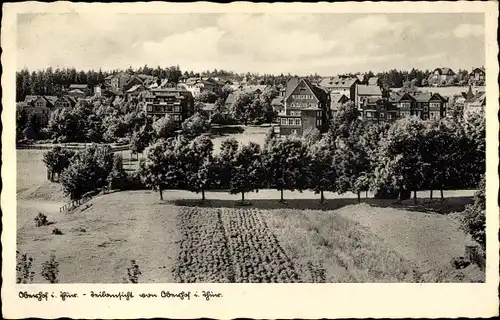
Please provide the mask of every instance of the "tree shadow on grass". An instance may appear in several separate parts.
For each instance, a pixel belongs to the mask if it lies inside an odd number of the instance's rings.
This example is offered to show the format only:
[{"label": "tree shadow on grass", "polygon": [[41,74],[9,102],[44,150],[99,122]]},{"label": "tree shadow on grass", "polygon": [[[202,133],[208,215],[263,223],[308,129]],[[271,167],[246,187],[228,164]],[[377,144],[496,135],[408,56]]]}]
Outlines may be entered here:
[{"label": "tree shadow on grass", "polygon": [[[198,207],[223,208],[251,208],[272,210],[281,209],[308,210],[319,210],[323,211],[336,210],[349,205],[355,205],[359,203],[357,199],[353,198],[343,198],[341,199],[327,199],[324,203],[320,203],[320,199],[287,199],[282,203],[276,199],[250,199],[246,200],[250,205],[241,206],[241,201],[233,200],[223,200],[211,199],[207,200],[193,199],[171,200],[165,202],[179,206]],[[443,201],[440,200],[418,199],[416,204],[411,200],[405,200],[400,203],[392,199],[361,199],[361,203],[365,203],[372,207],[391,208],[415,212],[428,213],[447,214],[453,212],[463,211],[466,205],[473,202],[472,197],[455,197],[453,198],[447,198]]]}]

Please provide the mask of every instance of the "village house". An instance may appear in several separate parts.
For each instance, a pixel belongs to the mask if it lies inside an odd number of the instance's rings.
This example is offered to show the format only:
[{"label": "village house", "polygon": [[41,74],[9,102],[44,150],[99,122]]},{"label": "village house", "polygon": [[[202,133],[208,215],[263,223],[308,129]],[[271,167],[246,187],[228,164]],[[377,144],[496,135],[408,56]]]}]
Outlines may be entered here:
[{"label": "village house", "polygon": [[355,89],[356,85],[360,83],[357,78],[333,77],[331,78],[325,78],[320,81],[319,85],[327,89],[330,93],[335,94],[343,94],[347,96],[350,100],[354,101],[355,95]]},{"label": "village house", "polygon": [[215,103],[202,103],[201,110],[201,112],[207,116],[209,120],[211,120],[217,108]]},{"label": "village house", "polygon": [[47,126],[50,115],[58,98],[54,96],[40,96],[26,95],[23,105],[19,105],[26,113],[29,116],[33,114],[37,117],[41,126]]},{"label": "village house", "polygon": [[157,89],[146,92],[144,96],[145,105],[144,107],[147,115],[163,117],[167,114],[172,116],[173,120],[180,123],[192,115],[194,111],[194,102],[193,95],[189,91],[180,89],[169,88],[165,89]]},{"label": "village house", "polygon": [[483,112],[484,112],[486,104],[486,92],[477,92],[471,97],[470,97],[465,101],[464,106],[463,113],[464,119],[468,119],[472,114],[477,114]]},{"label": "village house", "polygon": [[68,95],[66,95],[59,98],[55,101],[54,106],[56,108],[65,108],[69,109],[70,108],[74,108],[76,105],[77,101],[75,97]]},{"label": "village house", "polygon": [[271,106],[275,112],[279,113],[283,111],[284,107],[284,103],[283,98],[282,96],[277,96],[279,97],[275,97],[271,102]]},{"label": "village house", "polygon": [[364,85],[356,84],[355,89],[355,97],[354,101],[356,106],[359,108],[363,105],[368,98],[378,98],[376,99],[382,98],[382,92],[380,88],[381,87],[370,85]]},{"label": "village house", "polygon": [[78,92],[82,94],[84,95],[82,96],[87,96],[91,94],[91,90],[89,86],[86,84],[71,84],[66,91],[69,93],[72,92]]},{"label": "village house", "polygon": [[157,83],[158,79],[157,77],[144,74],[136,74],[126,82],[124,86],[123,85],[123,90],[126,92],[132,88],[134,87],[136,88],[141,87],[146,88],[156,83]]},{"label": "village house", "polygon": [[484,86],[485,84],[486,75],[485,72],[485,68],[483,67],[479,68],[474,68],[472,71],[469,75],[469,85],[474,86]]},{"label": "village house", "polygon": [[280,136],[284,136],[293,134],[297,135],[301,135],[307,130],[311,128],[316,128],[321,132],[325,132],[328,127],[328,122],[331,118],[330,110],[330,96],[326,90],[322,89],[303,78],[293,78],[288,81],[284,97],[284,107],[282,112],[278,114],[279,128],[279,132]]},{"label": "village house", "polygon": [[428,79],[428,84],[431,86],[447,86],[452,85],[456,78],[456,75],[453,70],[447,67],[442,67],[444,68],[436,68],[431,74]]},{"label": "village house", "polygon": [[129,82],[132,77],[131,75],[124,71],[108,76],[105,79],[105,85],[110,89],[114,91],[116,91],[123,92],[124,90],[125,85]]},{"label": "village house", "polygon": [[199,77],[197,78],[189,78],[184,82],[178,83],[178,87],[186,90],[192,93],[193,96],[196,97],[202,93],[200,92],[208,91],[213,92],[217,92],[221,89],[222,85],[217,81],[211,78],[203,78]]},{"label": "village house", "polygon": [[360,119],[367,123],[379,123],[388,121],[387,116],[387,100],[380,97],[368,97],[363,100],[363,104],[358,108],[360,112]]},{"label": "village house", "polygon": [[330,93],[330,111],[332,115],[338,110],[340,106],[346,103],[351,100],[344,94],[338,94]]},{"label": "village house", "polygon": [[437,120],[446,117],[446,113],[448,102],[448,100],[439,94],[435,93],[424,92],[416,94],[404,93],[397,102],[400,117],[404,117],[415,116],[424,120],[431,119],[435,119]]}]

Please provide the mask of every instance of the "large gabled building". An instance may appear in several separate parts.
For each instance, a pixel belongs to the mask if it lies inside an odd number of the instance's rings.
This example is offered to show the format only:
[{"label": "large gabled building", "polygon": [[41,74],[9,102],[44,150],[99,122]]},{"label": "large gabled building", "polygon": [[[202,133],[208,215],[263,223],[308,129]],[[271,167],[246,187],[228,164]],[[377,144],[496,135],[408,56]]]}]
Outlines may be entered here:
[{"label": "large gabled building", "polygon": [[437,93],[422,92],[424,93],[405,93],[401,95],[397,102],[400,117],[406,117],[415,116],[424,120],[431,119],[435,119],[437,120],[446,117],[448,103],[448,99]]},{"label": "large gabled building", "polygon": [[177,122],[181,123],[182,122],[193,114],[194,110],[194,99],[192,94],[188,90],[169,88],[164,89],[157,89],[149,91],[144,95],[145,106],[144,106],[146,114],[151,116],[162,117],[168,114]]},{"label": "large gabled building", "polygon": [[326,89],[320,87],[313,84],[309,81],[303,78],[293,78],[288,81],[283,98],[283,110],[278,114],[279,128],[280,136],[293,135],[301,135],[307,130],[311,128],[316,128],[321,132],[325,132],[328,127],[328,123],[331,118],[330,107],[330,96]]}]

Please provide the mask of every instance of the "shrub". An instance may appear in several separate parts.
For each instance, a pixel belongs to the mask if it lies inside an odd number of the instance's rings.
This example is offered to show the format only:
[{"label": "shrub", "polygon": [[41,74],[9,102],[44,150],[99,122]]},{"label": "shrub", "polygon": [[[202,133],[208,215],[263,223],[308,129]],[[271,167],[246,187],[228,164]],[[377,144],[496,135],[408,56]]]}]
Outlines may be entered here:
[{"label": "shrub", "polygon": [[49,223],[46,215],[40,212],[39,212],[37,216],[36,216],[34,220],[35,220],[37,228],[38,227],[48,225]]},{"label": "shrub", "polygon": [[485,229],[486,225],[485,209],[486,211],[485,194],[485,177],[483,174],[478,193],[477,191],[474,197],[474,203],[467,206],[463,213],[461,226],[463,230],[471,235],[474,240],[478,242],[481,246],[484,253],[486,248],[486,233]]},{"label": "shrub", "polygon": [[139,275],[141,275],[142,274],[140,270],[138,265],[135,260],[131,260],[131,266],[128,268],[127,269],[128,278],[131,283],[138,283],[139,281]]},{"label": "shrub", "polygon": [[42,266],[42,268],[41,275],[50,283],[57,283],[59,282],[57,278],[57,277],[59,273],[59,265],[57,261],[55,259],[55,255],[51,254],[50,260],[44,262]]},{"label": "shrub", "polygon": [[69,167],[64,170],[60,177],[60,181],[66,194],[70,196],[71,199],[80,199],[82,195],[90,191],[96,190],[107,185],[107,180],[108,176],[112,170],[113,164],[113,154],[109,146],[101,146],[93,145],[82,150],[75,154]]},{"label": "shrub", "polygon": [[56,228],[55,227],[52,231],[52,234],[57,235],[63,235],[63,233],[60,229]]},{"label": "shrub", "polygon": [[108,181],[108,188],[112,190],[124,190],[125,184],[127,177],[127,175],[123,167],[123,159],[121,155],[117,153],[118,154],[114,154],[113,161],[113,166],[112,170],[107,179]]},{"label": "shrub", "polygon": [[35,274],[35,272],[31,270],[33,262],[33,258],[27,256],[27,254],[22,254],[21,255],[19,251],[16,251],[16,274],[17,272],[16,283],[28,284],[26,283],[32,282]]}]

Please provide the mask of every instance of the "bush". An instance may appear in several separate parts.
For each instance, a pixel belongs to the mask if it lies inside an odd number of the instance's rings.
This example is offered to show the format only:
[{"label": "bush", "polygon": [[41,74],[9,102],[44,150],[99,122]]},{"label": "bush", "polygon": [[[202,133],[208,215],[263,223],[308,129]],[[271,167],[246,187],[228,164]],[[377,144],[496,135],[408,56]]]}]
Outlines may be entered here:
[{"label": "bush", "polygon": [[113,167],[113,154],[109,146],[101,146],[94,145],[82,150],[75,154],[70,165],[61,173],[60,181],[66,194],[70,196],[71,200],[80,199],[86,192],[97,190],[106,186],[107,186],[107,179]]},{"label": "bush", "polygon": [[59,265],[57,261],[55,259],[55,255],[52,254],[49,260],[43,263],[42,268],[41,275],[50,283],[57,283],[59,282],[57,278],[57,277],[59,273]]},{"label": "bush", "polygon": [[33,262],[33,258],[27,256],[27,254],[22,254],[21,255],[19,251],[16,251],[16,283],[21,284],[19,283],[26,284],[32,282],[35,274],[35,272],[31,270]]},{"label": "bush", "polygon": [[49,223],[46,215],[40,212],[39,212],[37,216],[36,216],[34,220],[35,220],[37,228],[38,227],[48,225]]},{"label": "bush", "polygon": [[486,225],[485,208],[486,210],[485,201],[485,176],[483,175],[480,185],[480,189],[476,193],[474,197],[474,203],[467,206],[463,213],[461,226],[463,230],[471,235],[474,240],[478,242],[481,246],[484,253],[486,249],[486,233],[485,229]]},{"label": "bush", "polygon": [[138,283],[139,281],[139,275],[141,275],[142,274],[140,270],[138,265],[135,260],[131,260],[131,265],[128,269],[127,267],[128,280],[132,283]]},{"label": "bush", "polygon": [[52,231],[52,234],[57,235],[63,235],[63,233],[60,229],[56,228],[55,227]]}]

